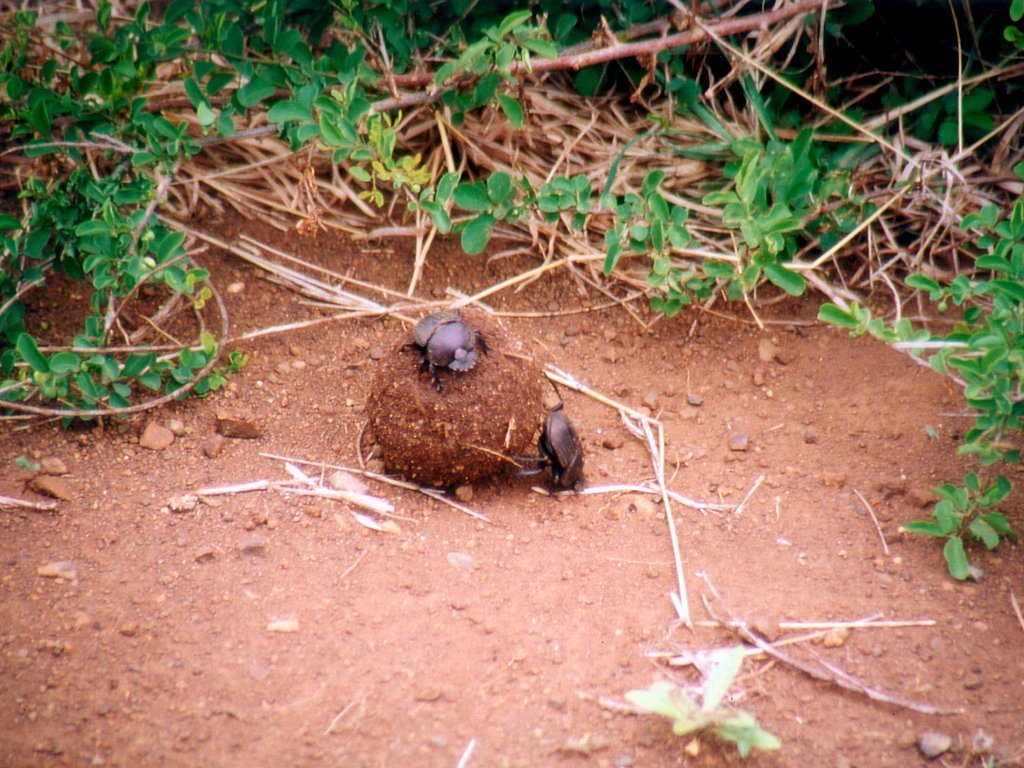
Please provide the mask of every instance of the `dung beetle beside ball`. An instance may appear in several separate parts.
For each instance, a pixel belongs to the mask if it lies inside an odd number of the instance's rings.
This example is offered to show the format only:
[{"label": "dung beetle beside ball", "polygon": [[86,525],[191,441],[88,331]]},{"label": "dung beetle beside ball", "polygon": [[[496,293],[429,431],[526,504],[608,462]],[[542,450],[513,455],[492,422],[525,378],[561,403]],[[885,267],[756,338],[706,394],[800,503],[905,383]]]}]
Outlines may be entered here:
[{"label": "dung beetle beside ball", "polygon": [[557,488],[579,490],[583,482],[584,456],[582,445],[574,428],[562,409],[564,404],[560,402],[548,412],[538,443],[541,455],[537,457],[517,457],[518,461],[536,463],[536,468],[522,470],[520,474],[531,474],[541,471],[546,467],[550,467],[553,482]]},{"label": "dung beetle beside ball", "polygon": [[578,489],[583,481],[584,453],[578,436],[570,421],[563,411],[563,403],[559,403],[548,413],[539,442],[540,450],[550,468],[555,485],[561,488]]},{"label": "dung beetle beside ball", "polygon": [[419,349],[422,355],[421,370],[429,370],[433,382],[439,391],[444,391],[444,387],[437,374],[438,369],[446,369],[457,372],[465,372],[471,370],[476,364],[478,357],[478,349],[486,353],[489,347],[482,333],[463,322],[459,313],[446,311],[436,313],[422,318],[414,327],[412,333],[413,340],[408,346]]}]

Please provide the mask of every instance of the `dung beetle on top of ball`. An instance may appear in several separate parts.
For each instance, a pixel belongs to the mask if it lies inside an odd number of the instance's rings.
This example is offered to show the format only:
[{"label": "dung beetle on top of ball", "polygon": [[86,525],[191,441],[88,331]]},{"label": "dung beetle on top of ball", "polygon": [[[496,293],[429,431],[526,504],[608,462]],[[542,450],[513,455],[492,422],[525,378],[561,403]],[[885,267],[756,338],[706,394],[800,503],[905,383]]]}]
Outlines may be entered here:
[{"label": "dung beetle on top of ball", "polygon": [[405,346],[418,349],[422,355],[421,370],[430,372],[431,379],[438,391],[443,392],[445,387],[438,376],[438,369],[445,369],[456,372],[465,372],[470,370],[476,365],[478,357],[478,349],[488,353],[488,345],[482,333],[464,322],[457,311],[443,311],[422,318],[414,327],[412,331],[413,341]]}]

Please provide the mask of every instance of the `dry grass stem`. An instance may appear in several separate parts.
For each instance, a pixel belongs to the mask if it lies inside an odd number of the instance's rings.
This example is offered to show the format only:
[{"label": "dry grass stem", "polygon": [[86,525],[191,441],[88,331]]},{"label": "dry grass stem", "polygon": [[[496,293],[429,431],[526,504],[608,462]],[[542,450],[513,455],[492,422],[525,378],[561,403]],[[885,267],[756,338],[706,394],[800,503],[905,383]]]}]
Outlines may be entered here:
[{"label": "dry grass stem", "polygon": [[1021,609],[1013,589],[1009,589],[1009,595],[1012,609],[1022,630],[1024,630],[1024,615],[1022,615]]},{"label": "dry grass stem", "polygon": [[880,525],[877,517],[872,507],[859,490],[853,488],[854,492],[861,501],[871,518],[882,544],[885,556],[889,556],[890,552],[887,542]]},{"label": "dry grass stem", "polygon": [[8,496],[4,495],[0,495],[0,507],[7,507],[36,510],[39,511],[54,511],[57,507],[57,502],[53,500],[41,501],[37,501]]},{"label": "dry grass stem", "polygon": [[738,505],[737,504],[733,513],[737,515],[741,514],[744,507],[766,478],[765,475],[759,475],[755,480],[750,488]]},{"label": "dry grass stem", "polygon": [[491,523],[490,518],[482,513],[447,497],[444,492],[437,489],[402,480],[367,470],[319,461],[308,460],[268,453],[260,453],[261,456],[275,460],[289,462],[296,465],[314,466],[323,469],[337,469],[366,477],[391,486],[418,492],[484,522]]},{"label": "dry grass stem", "polygon": [[796,658],[779,650],[750,629],[748,623],[738,619],[728,608],[707,574],[702,572],[699,575],[706,584],[714,600],[714,604],[703,594],[704,605],[713,619],[720,620],[714,605],[718,605],[726,616],[727,621],[734,626],[742,637],[765,653],[786,665],[794,668],[815,679],[830,682],[845,689],[859,693],[873,700],[925,714],[934,715],[956,714],[963,712],[963,708],[948,708],[924,703],[885,693],[868,686],[832,664],[820,659],[814,664]]}]

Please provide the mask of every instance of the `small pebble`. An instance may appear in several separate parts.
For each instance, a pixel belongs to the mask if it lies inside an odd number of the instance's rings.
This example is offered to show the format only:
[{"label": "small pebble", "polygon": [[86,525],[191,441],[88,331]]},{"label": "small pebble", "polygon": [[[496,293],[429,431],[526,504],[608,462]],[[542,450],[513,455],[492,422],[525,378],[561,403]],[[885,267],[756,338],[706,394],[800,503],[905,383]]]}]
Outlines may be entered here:
[{"label": "small pebble", "polygon": [[244,292],[246,286],[244,282],[235,281],[231,283],[227,286],[226,290],[228,294],[236,295]]},{"label": "small pebble", "polygon": [[616,450],[620,448],[624,445],[624,439],[621,434],[613,432],[605,434],[602,440],[602,446],[609,450]]},{"label": "small pebble", "polygon": [[168,420],[167,427],[176,437],[180,437],[186,434],[187,429],[185,423],[181,419],[173,418]]},{"label": "small pebble", "polygon": [[299,622],[295,619],[283,619],[269,622],[266,627],[266,631],[278,633],[295,633],[299,631]]},{"label": "small pebble", "polygon": [[224,449],[226,440],[222,434],[214,434],[203,443],[202,450],[205,456],[212,459],[220,456]]},{"label": "small pebble", "polygon": [[761,361],[765,363],[770,363],[776,359],[780,350],[779,346],[773,341],[766,337],[760,339],[758,346],[758,355]]},{"label": "small pebble", "polygon": [[652,391],[648,391],[643,398],[643,405],[646,406],[652,410],[656,410],[658,408],[659,402],[657,394]]},{"label": "small pebble", "polygon": [[255,417],[224,412],[216,414],[217,424],[217,432],[226,438],[254,439],[260,437],[263,431],[262,424]]},{"label": "small pebble", "polygon": [[182,494],[171,497],[168,501],[167,506],[170,512],[175,513],[184,513],[194,511],[198,505],[198,497],[194,494]]},{"label": "small pebble", "polygon": [[74,562],[68,561],[54,561],[37,568],[37,575],[47,578],[58,578],[70,581],[74,581],[77,577],[77,568]]},{"label": "small pebble", "polygon": [[63,475],[67,474],[68,470],[65,464],[60,458],[53,456],[48,456],[41,459],[40,464],[42,473],[48,475]]},{"label": "small pebble", "polygon": [[810,428],[803,429],[803,439],[805,444],[818,444],[818,436],[814,430]]},{"label": "small pebble", "polygon": [[369,490],[368,485],[361,479],[352,473],[341,470],[337,470],[327,477],[327,484],[332,488],[339,491],[344,491],[352,493],[367,494]]},{"label": "small pebble", "polygon": [[266,546],[267,542],[266,537],[258,534],[254,534],[243,537],[239,542],[239,549],[242,557],[264,556],[266,553]]},{"label": "small pebble", "polygon": [[474,496],[473,487],[468,484],[464,484],[457,487],[454,492],[456,497],[461,501],[465,503],[471,502]]},{"label": "small pebble", "polygon": [[455,552],[449,552],[447,555],[447,560],[453,567],[469,569],[473,567],[474,561],[471,556],[463,553]]},{"label": "small pebble", "polygon": [[752,382],[755,386],[760,387],[764,385],[766,378],[764,369],[759,367],[754,369],[752,376]]},{"label": "small pebble", "polygon": [[696,407],[703,405],[704,400],[702,396],[696,393],[689,393],[687,396],[687,401],[689,405]]},{"label": "small pebble", "polygon": [[565,329],[563,334],[567,337],[574,337],[580,335],[580,330],[579,326],[574,324],[569,324]]},{"label": "small pebble", "polygon": [[215,559],[217,554],[216,548],[210,545],[204,545],[197,549],[194,555],[194,559],[196,562],[203,563],[209,562]]},{"label": "small pebble", "polygon": [[29,487],[39,493],[60,500],[70,500],[74,498],[74,494],[69,482],[63,478],[50,475],[38,475],[29,482]]},{"label": "small pebble", "polygon": [[160,451],[164,450],[174,443],[175,435],[170,429],[151,421],[147,425],[139,441],[139,445],[144,448],[155,451]]},{"label": "small pebble", "polygon": [[924,757],[930,760],[934,759],[949,750],[952,745],[952,737],[947,734],[935,731],[924,731],[918,740],[917,745],[919,750]]},{"label": "small pebble", "polygon": [[[380,344],[375,344],[370,348],[368,353],[371,360],[380,360],[386,355],[386,350],[384,346]],[[455,326],[446,326],[450,328]]]},{"label": "small pebble", "polygon": [[747,451],[749,448],[749,439],[747,435],[743,433],[733,433],[729,439],[729,450],[739,452]]}]

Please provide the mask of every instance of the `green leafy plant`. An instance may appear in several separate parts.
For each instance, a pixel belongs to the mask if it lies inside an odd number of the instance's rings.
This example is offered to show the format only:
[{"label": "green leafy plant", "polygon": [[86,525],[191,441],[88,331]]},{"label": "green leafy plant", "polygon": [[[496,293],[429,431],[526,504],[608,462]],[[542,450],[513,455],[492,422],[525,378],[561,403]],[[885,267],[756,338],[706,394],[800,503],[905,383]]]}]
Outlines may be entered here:
[{"label": "green leafy plant", "polygon": [[709,261],[703,262],[703,270],[682,263],[673,258],[673,249],[685,248],[692,240],[686,225],[688,213],[685,208],[668,202],[658,188],[666,176],[663,170],[653,170],[646,175],[641,186],[640,194],[628,193],[621,198],[606,194],[603,205],[614,213],[613,225],[605,234],[606,253],[603,265],[604,273],[611,274],[624,254],[647,254],[651,264],[647,280],[649,285],[655,292],[651,299],[652,308],[670,317],[691,302],[693,297],[706,298],[711,294],[717,278],[732,273],[728,264]]},{"label": "green leafy plant", "polygon": [[642,712],[659,715],[672,721],[673,733],[680,736],[708,731],[725,740],[734,742],[741,757],[747,757],[752,749],[775,750],[782,746],[777,737],[760,727],[755,717],[746,711],[722,704],[742,664],[745,652],[741,646],[716,652],[703,686],[703,696],[700,702],[684,688],[671,681],[656,681],[647,688],[626,692],[626,699]]},{"label": "green leafy plant", "polygon": [[[910,349],[937,348],[929,357],[931,368],[962,383],[966,403],[975,413],[975,422],[966,432],[958,454],[976,456],[984,467],[1000,461],[1020,463],[1020,433],[1024,427],[1024,200],[1018,200],[1005,218],[995,204],[964,217],[960,229],[974,235],[974,273],[957,275],[945,285],[929,275],[919,273],[908,276],[905,284],[926,294],[940,313],[957,306],[962,312],[951,333],[941,336],[913,326],[906,317],[891,325],[855,302],[845,309],[828,302],[819,309],[819,320],[848,329],[852,335],[868,333],[885,342],[898,342]],[[983,492],[976,474],[967,474],[962,488],[941,485],[942,502],[936,507],[931,524],[908,524],[907,531],[950,538],[944,551],[951,575],[959,579],[965,578],[967,565],[962,538],[965,529],[992,549],[1002,537],[1015,535],[1001,515],[989,521],[980,511],[999,503],[1011,492],[1011,483],[1001,474]],[[1015,170],[1024,179],[1024,163]]]},{"label": "green leafy plant", "polygon": [[751,138],[734,142],[731,150],[739,159],[725,165],[725,177],[734,180],[727,188],[711,192],[702,199],[706,205],[722,206],[722,223],[737,233],[737,264],[723,268],[724,276],[729,280],[729,298],[738,298],[751,291],[765,278],[792,296],[802,295],[806,288],[806,280],[799,272],[787,266],[810,235],[821,234],[833,236],[852,227],[851,218],[840,211],[825,212],[826,202],[845,197],[849,174],[838,170],[828,171],[825,164],[826,155],[822,147],[813,142],[810,130],[802,130],[791,143],[772,138],[764,145]]},{"label": "green leafy plant", "polygon": [[923,535],[946,539],[943,552],[950,575],[959,580],[965,580],[970,574],[970,565],[964,545],[964,537],[968,535],[981,542],[990,550],[995,549],[1002,538],[1016,538],[1016,534],[1003,514],[993,509],[1007,498],[1013,487],[1004,476],[998,476],[992,484],[983,488],[977,474],[972,472],[966,475],[964,485],[959,487],[949,483],[944,484],[934,489],[940,500],[935,506],[930,520],[908,522],[905,527],[907,531]]}]

